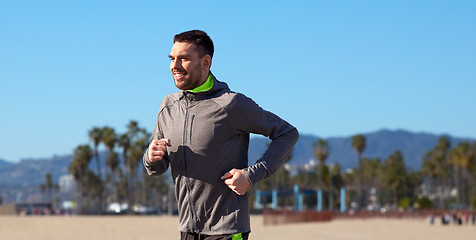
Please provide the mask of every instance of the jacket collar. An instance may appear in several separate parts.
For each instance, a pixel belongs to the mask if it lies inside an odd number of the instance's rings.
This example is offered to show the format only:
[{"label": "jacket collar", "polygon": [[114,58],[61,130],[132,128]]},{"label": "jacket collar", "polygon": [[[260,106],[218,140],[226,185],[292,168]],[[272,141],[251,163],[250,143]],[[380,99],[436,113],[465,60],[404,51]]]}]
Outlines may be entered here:
[{"label": "jacket collar", "polygon": [[190,100],[194,101],[197,100],[201,100],[215,93],[224,89],[229,89],[228,85],[224,82],[217,80],[215,76],[211,73],[210,73],[212,77],[213,83],[213,87],[207,91],[201,92],[193,92],[186,90],[181,90],[180,93],[180,98],[186,97]]}]

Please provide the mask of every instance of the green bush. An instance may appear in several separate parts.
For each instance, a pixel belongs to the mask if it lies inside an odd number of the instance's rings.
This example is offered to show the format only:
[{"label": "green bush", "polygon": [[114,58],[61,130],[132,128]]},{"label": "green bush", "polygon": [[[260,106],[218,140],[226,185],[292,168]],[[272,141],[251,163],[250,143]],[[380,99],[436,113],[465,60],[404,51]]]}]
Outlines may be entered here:
[{"label": "green bush", "polygon": [[399,201],[398,206],[400,208],[406,209],[407,208],[410,206],[410,199],[408,197],[404,197],[406,198],[403,198]]},{"label": "green bush", "polygon": [[417,204],[419,209],[430,209],[434,208],[434,204],[432,200],[425,196],[425,197],[418,198],[416,201]]}]

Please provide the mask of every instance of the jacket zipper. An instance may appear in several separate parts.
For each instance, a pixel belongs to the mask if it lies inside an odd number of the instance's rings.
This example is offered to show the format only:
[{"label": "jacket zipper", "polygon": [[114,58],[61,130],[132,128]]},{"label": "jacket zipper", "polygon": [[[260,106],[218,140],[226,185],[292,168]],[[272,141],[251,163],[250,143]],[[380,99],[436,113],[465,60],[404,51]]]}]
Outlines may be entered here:
[{"label": "jacket zipper", "polygon": [[189,132],[189,144],[191,145],[193,144],[192,141],[193,126],[195,115],[192,114],[190,123]]},{"label": "jacket zipper", "polygon": [[[192,193],[190,180],[187,176],[187,162],[186,149],[184,149],[184,164],[185,180],[186,186],[188,193],[188,201],[189,207],[192,217],[192,221],[191,225],[192,231],[195,231],[195,229],[197,218],[196,214],[194,210],[191,197],[191,193]],[[189,109],[189,101],[186,94],[184,92],[186,104],[186,109],[184,125],[183,141],[183,145],[185,146],[189,145],[187,143],[187,135],[190,135],[190,139],[191,138],[191,134],[192,133],[188,134],[188,129]]]}]

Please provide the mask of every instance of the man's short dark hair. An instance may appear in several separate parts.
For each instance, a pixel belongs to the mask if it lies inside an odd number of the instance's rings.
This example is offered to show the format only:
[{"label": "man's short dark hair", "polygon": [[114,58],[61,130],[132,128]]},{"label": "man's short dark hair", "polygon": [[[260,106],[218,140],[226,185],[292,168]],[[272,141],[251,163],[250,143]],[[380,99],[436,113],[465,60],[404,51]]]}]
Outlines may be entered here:
[{"label": "man's short dark hair", "polygon": [[214,47],[213,43],[210,37],[204,31],[198,30],[191,30],[175,35],[174,38],[174,43],[177,42],[185,42],[195,44],[198,48],[200,58],[208,54],[213,59]]}]

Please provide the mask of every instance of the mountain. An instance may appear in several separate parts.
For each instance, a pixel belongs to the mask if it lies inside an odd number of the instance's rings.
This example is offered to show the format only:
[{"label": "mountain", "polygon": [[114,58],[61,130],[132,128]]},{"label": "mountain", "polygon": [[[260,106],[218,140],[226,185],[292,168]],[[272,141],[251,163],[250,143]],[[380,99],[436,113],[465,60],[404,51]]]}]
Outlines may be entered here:
[{"label": "mountain", "polygon": [[[5,165],[1,165],[0,172],[0,181],[2,185],[7,184],[15,183],[23,181],[25,186],[32,184],[36,184],[41,177],[41,181],[44,182],[44,177],[46,172],[50,172],[54,176],[52,180],[57,180],[57,176],[67,171],[65,164],[66,162],[70,161],[70,156],[64,157],[56,157],[45,159],[37,159],[39,160],[31,159],[23,160],[17,163],[13,163]],[[34,182],[28,181],[34,179]]]},{"label": "mountain", "polygon": [[[366,136],[366,147],[361,157],[378,158],[383,161],[398,149],[402,152],[406,166],[410,169],[417,170],[421,168],[423,155],[428,151],[434,148],[440,137],[445,136],[449,138],[452,147],[463,141],[474,141],[474,139],[457,138],[446,135],[439,135],[424,133],[415,133],[403,130],[390,131],[386,129],[362,135]],[[352,147],[352,136],[346,137],[333,137],[327,138],[330,148],[330,153],[325,163],[339,163],[343,169],[357,167],[357,156],[356,152]],[[320,138],[312,135],[301,134],[300,138],[296,144],[290,164],[307,164],[312,159],[316,160],[313,154],[313,144]],[[250,143],[249,164],[253,163],[265,152],[269,140],[263,137],[256,137],[251,139]]]},{"label": "mountain", "polygon": [[0,159],[0,167],[3,166],[11,164],[13,164],[3,159]]},{"label": "mountain", "polygon": [[[60,176],[68,174],[68,168],[72,160],[72,155],[56,156],[50,158],[38,159],[26,159],[16,163],[12,163],[4,160],[0,160],[0,192],[1,196],[5,202],[16,200],[26,201],[35,194],[38,199],[39,185],[45,182],[45,173],[51,173],[53,182],[57,183]],[[402,152],[406,165],[409,169],[418,170],[422,164],[422,158],[426,152],[434,148],[439,139],[442,135],[437,135],[425,133],[417,133],[401,130],[392,131],[390,130],[381,130],[371,133],[363,134],[366,138],[367,142],[367,146],[365,150],[362,154],[363,157],[378,158],[383,161],[398,149]],[[333,137],[327,138],[330,148],[330,153],[326,163],[339,163],[343,169],[351,168],[357,166],[357,156],[355,150],[351,147],[352,140],[352,136],[346,137]],[[313,144],[320,138],[313,135],[301,134],[300,138],[295,146],[290,164],[295,165],[301,165],[309,163],[314,158],[313,153]],[[253,164],[256,160],[260,158],[265,151],[270,140],[260,136],[253,136],[250,140],[249,157],[249,164]],[[474,139],[454,138],[456,137],[447,136],[450,140],[452,147],[462,141],[474,141]],[[101,164],[101,169],[104,169],[105,151],[100,154]],[[90,167],[94,172],[96,169],[96,163],[94,159],[90,162]]]}]

